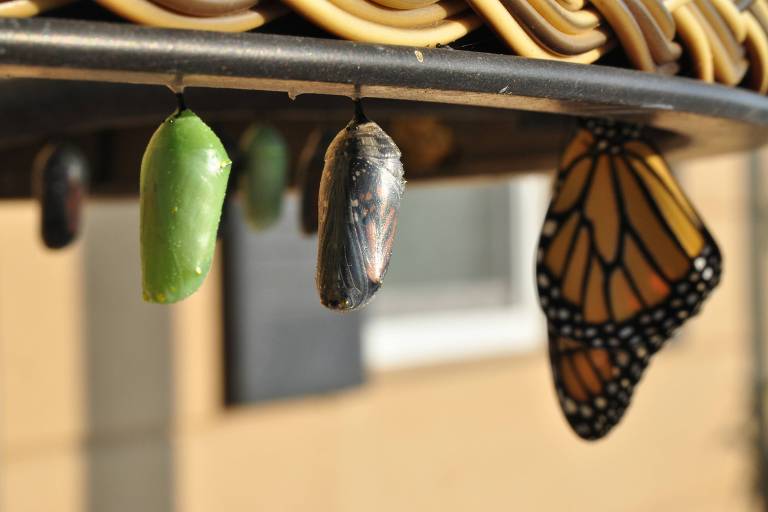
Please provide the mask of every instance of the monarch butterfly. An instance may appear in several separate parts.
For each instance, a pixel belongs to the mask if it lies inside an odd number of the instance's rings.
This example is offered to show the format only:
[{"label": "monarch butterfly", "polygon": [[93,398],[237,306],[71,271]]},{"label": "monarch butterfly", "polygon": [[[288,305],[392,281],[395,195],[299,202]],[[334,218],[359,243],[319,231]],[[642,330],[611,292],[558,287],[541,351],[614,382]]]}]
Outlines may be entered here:
[{"label": "monarch butterfly", "polygon": [[39,152],[34,162],[33,175],[33,190],[40,203],[41,213],[41,234],[45,246],[52,249],[59,249],[67,246],[76,238],[79,230],[82,206],[87,187],[89,167],[86,157],[76,146],[66,143],[60,144],[48,144]]},{"label": "monarch butterfly", "polygon": [[355,117],[333,140],[326,153],[319,194],[319,240],[316,282],[322,304],[333,310],[347,311],[362,307],[370,301],[380,286],[389,264],[401,198],[404,190],[403,170],[400,151],[390,137],[375,123],[366,119],[358,101]]},{"label": "monarch butterfly", "polygon": [[537,253],[537,281],[540,303],[548,321],[550,358],[556,390],[568,423],[582,439],[597,439],[605,435],[621,418],[650,358],[686,319],[696,314],[705,298],[720,280],[721,258],[718,246],[670,172],[662,156],[643,137],[638,126],[607,121],[588,120],[583,125],[563,153],[552,200],[544,223]]},{"label": "monarch butterfly", "polygon": [[246,216],[252,228],[256,230],[263,230],[274,224],[279,218],[282,206],[282,200],[287,180],[288,164],[288,151],[285,140],[277,130],[271,127],[262,125],[252,125],[243,135],[240,146],[243,157],[243,166],[240,178]]},{"label": "monarch butterfly", "polygon": [[231,166],[231,162],[219,138],[202,120],[184,105],[183,98],[179,97],[179,107],[153,134],[142,159],[140,185],[140,233],[143,288],[143,296],[146,301],[161,303],[176,302],[192,294],[201,285],[211,266],[221,212]]}]

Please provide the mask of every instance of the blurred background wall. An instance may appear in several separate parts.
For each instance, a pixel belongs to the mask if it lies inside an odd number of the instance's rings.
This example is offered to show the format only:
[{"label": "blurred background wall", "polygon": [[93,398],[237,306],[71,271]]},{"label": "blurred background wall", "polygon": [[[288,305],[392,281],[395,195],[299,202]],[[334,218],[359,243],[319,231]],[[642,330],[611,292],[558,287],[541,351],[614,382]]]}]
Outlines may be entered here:
[{"label": "blurred background wall", "polygon": [[690,163],[678,169],[681,181],[722,246],[725,260],[724,281],[703,310],[653,361],[622,424],[605,440],[590,445],[575,438],[561,416],[551,384],[541,315],[532,307],[534,246],[545,204],[547,182],[517,186],[531,177],[477,186],[463,182],[409,191],[449,206],[433,219],[405,211],[388,283],[364,317],[362,348],[368,375],[363,384],[343,391],[225,406],[221,267],[215,268],[202,290],[184,303],[168,307],[143,304],[140,299],[137,201],[89,203],[85,239],[66,252],[45,252],[37,236],[38,213],[31,201],[0,204],[0,443],[0,511],[350,511],[582,510],[589,511],[743,511],[763,509],[758,497],[751,389],[749,190],[748,158],[733,156]]}]

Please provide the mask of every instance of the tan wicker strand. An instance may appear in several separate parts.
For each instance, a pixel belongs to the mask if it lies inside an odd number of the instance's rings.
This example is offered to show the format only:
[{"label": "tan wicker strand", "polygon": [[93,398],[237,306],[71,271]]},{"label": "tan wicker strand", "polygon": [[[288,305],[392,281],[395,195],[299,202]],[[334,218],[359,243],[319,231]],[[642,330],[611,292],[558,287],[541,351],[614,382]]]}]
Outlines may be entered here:
[{"label": "tan wicker strand", "polygon": [[427,27],[410,29],[390,26],[365,20],[358,17],[339,7],[328,0],[285,0],[285,3],[297,12],[306,17],[326,30],[343,38],[359,41],[427,47],[450,43],[462,37],[479,26],[482,22],[472,13],[465,13],[445,20],[435,25]]},{"label": "tan wicker strand", "polygon": [[237,13],[251,8],[258,4],[260,0],[151,0],[155,3],[181,14],[200,17],[214,17]]},{"label": "tan wicker strand", "polygon": [[728,25],[723,18],[714,7],[711,0],[694,0],[699,11],[705,18],[710,26],[715,32],[718,38],[722,43],[724,47],[729,53],[733,59],[739,59],[744,57],[745,50],[738,41],[735,35],[730,29]]},{"label": "tan wicker strand", "polygon": [[661,0],[642,0],[643,5],[654,18],[656,22],[666,37],[670,40],[674,39],[676,31],[676,25],[671,13],[665,6]]},{"label": "tan wicker strand", "polygon": [[361,19],[393,27],[408,28],[426,27],[437,24],[451,17],[468,10],[468,6],[464,0],[446,0],[426,6],[408,10],[383,7],[367,0],[330,0],[338,7]]},{"label": "tan wicker strand", "polygon": [[228,32],[240,32],[254,29],[287,13],[288,9],[283,4],[276,1],[265,2],[253,9],[223,16],[211,17],[197,17],[180,14],[162,7],[147,0],[96,0],[96,2],[125,18],[140,24],[160,27]]},{"label": "tan wicker strand", "polygon": [[744,43],[747,34],[746,19],[738,9],[735,3],[731,0],[710,0],[715,8],[729,28],[738,43]]},{"label": "tan wicker strand", "polygon": [[545,48],[553,53],[564,55],[577,55],[601,47],[607,43],[609,36],[603,29],[587,30],[575,35],[570,35],[562,32],[552,25],[526,0],[501,0],[502,3],[534,39],[538,40]]},{"label": "tan wicker strand", "polygon": [[675,20],[678,34],[689,54],[697,78],[707,82],[715,82],[714,69],[714,59],[710,45],[704,30],[690,10],[690,6],[683,4],[678,4],[672,12],[673,18]]},{"label": "tan wicker strand", "polygon": [[4,2],[0,2],[0,17],[32,17],[51,9],[71,3],[76,0],[9,0]]},{"label": "tan wicker strand", "polygon": [[681,47],[670,38],[668,38],[661,27],[650,12],[640,0],[624,0],[627,6],[634,16],[644,35],[654,61],[659,65],[675,62],[680,58],[682,51]]},{"label": "tan wicker strand", "polygon": [[657,67],[653,59],[640,27],[629,9],[622,0],[592,0],[592,4],[597,8],[613,29],[617,36],[630,61],[640,70],[651,72],[655,72]]},{"label": "tan wicker strand", "polygon": [[583,9],[579,11],[571,11],[565,8],[555,0],[529,0],[531,5],[557,29],[567,34],[578,34],[584,31],[594,29],[600,26],[602,20],[598,14],[592,9]]},{"label": "tan wicker strand", "polygon": [[768,2],[765,0],[756,0],[749,6],[749,12],[753,15],[764,31],[768,33]]},{"label": "tan wicker strand", "polygon": [[742,79],[746,72],[748,65],[747,61],[743,59],[735,60],[723,43],[718,34],[701,11],[697,2],[693,2],[688,6],[694,17],[704,30],[711,48],[713,56],[715,79],[719,82],[728,85],[737,85]]},{"label": "tan wicker strand", "polygon": [[585,8],[586,4],[587,4],[587,0],[555,0],[568,10],[575,11],[579,11]]},{"label": "tan wicker strand", "polygon": [[497,0],[467,0],[473,7],[485,20],[488,25],[492,27],[505,43],[512,49],[514,53],[525,57],[581,63],[592,63],[602,56],[609,49],[608,45],[577,55],[567,56],[559,55],[539,45],[537,41],[531,38],[512,14]]},{"label": "tan wicker strand", "polygon": [[377,3],[385,7],[405,10],[423,8],[438,2],[440,0],[373,0]]},{"label": "tan wicker strand", "polygon": [[751,62],[749,73],[748,85],[753,89],[762,94],[768,93],[768,38],[764,29],[751,12],[747,11],[742,13],[746,29],[745,46]]}]

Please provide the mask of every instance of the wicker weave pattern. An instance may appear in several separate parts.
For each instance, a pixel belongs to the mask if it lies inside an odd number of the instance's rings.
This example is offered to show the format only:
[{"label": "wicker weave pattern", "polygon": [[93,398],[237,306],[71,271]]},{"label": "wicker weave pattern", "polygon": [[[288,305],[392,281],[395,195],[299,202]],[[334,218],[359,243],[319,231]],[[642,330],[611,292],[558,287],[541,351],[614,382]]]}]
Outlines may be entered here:
[{"label": "wicker weave pattern", "polygon": [[[669,74],[683,73],[707,81],[751,88],[762,93],[768,92],[768,0],[282,0],[96,0],[105,8],[136,23],[168,27],[228,31],[252,30],[293,10],[329,32],[346,39],[378,43],[423,46],[447,45],[463,37],[484,23],[492,29],[514,54],[530,58],[558,60],[581,63],[594,63],[609,52],[623,52],[627,63],[639,70]],[[47,10],[76,0],[0,0],[0,16],[34,16]]]}]

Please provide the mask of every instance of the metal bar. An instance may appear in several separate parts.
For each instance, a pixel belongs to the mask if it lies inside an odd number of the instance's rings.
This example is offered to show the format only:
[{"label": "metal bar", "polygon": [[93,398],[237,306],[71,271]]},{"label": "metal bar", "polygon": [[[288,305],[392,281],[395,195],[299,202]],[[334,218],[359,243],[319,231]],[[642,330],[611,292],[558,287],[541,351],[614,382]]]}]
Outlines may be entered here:
[{"label": "metal bar", "polygon": [[282,91],[292,96],[309,93],[401,99],[579,115],[604,116],[644,121],[689,136],[692,143],[706,143],[718,148],[737,150],[762,145],[768,138],[768,99],[748,91],[707,84],[694,80],[593,65],[581,65],[455,50],[402,47],[254,33],[229,34],[149,28],[134,25],[37,18],[0,20],[0,74],[9,77],[44,78],[150,84],[176,87],[191,86]]}]

